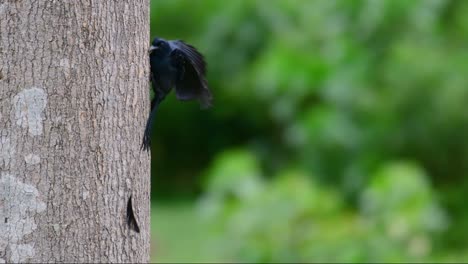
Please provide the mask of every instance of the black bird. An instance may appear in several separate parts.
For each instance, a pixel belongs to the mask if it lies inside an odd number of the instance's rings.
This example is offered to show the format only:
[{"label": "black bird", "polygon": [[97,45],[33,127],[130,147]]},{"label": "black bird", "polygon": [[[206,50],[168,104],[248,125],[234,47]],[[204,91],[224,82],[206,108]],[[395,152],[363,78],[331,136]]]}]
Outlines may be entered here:
[{"label": "black bird", "polygon": [[196,50],[197,49],[181,40],[167,40],[156,37],[153,41],[149,51],[152,88],[155,92],[155,96],[151,103],[151,111],[146,126],[141,149],[148,151],[150,146],[150,137],[152,124],[156,114],[159,105],[170,92],[175,87],[176,98],[182,101],[195,99],[199,101],[200,105],[204,108],[210,107],[212,102],[212,96],[205,78],[206,72],[206,64],[203,55]]}]

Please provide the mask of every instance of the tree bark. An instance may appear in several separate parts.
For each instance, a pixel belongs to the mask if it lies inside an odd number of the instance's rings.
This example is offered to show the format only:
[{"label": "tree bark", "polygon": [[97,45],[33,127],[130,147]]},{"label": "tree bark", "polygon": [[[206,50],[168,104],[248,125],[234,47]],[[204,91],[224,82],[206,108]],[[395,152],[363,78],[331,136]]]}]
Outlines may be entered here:
[{"label": "tree bark", "polygon": [[[149,112],[148,64],[147,51],[149,40],[149,0],[0,0],[0,262],[113,262],[140,263],[149,261],[149,201],[150,171],[149,154],[140,151],[145,120]],[[138,227],[127,223],[135,218]],[[128,208],[130,196],[132,200],[132,208]]]}]

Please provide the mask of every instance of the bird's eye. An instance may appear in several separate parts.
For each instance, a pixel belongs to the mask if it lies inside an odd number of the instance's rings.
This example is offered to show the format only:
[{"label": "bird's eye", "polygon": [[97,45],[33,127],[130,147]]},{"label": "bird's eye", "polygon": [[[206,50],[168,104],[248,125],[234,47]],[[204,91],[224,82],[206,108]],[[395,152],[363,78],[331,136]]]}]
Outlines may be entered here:
[{"label": "bird's eye", "polygon": [[156,46],[158,47],[162,46],[163,42],[160,42],[156,43]]}]

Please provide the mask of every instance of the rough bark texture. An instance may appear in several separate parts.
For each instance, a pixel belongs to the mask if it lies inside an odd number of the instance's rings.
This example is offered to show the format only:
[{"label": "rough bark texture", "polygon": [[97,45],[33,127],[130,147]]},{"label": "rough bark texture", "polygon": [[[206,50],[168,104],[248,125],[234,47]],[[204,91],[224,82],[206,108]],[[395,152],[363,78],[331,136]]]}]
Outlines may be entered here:
[{"label": "rough bark texture", "polygon": [[[149,262],[149,195],[150,167],[148,154],[139,150],[146,117],[149,111],[147,46],[149,42],[149,0],[0,0],[0,262]],[[129,228],[126,217],[128,198],[132,195],[133,208],[140,233]]]}]

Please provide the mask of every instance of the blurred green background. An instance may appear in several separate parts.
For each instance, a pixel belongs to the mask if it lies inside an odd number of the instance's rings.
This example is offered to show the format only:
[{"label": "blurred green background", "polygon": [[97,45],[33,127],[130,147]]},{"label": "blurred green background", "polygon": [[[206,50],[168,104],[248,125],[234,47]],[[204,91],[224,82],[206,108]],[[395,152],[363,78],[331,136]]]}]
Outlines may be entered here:
[{"label": "blurred green background", "polygon": [[196,102],[178,102],[172,93],[161,106],[154,129],[152,151],[152,262],[290,262],[325,261],[329,262],[468,261],[468,210],[465,195],[468,191],[468,79],[468,0],[239,0],[233,1],[151,0],[151,36],[185,40],[198,48],[206,57],[208,64],[208,80],[214,96],[214,108],[202,111]]}]

